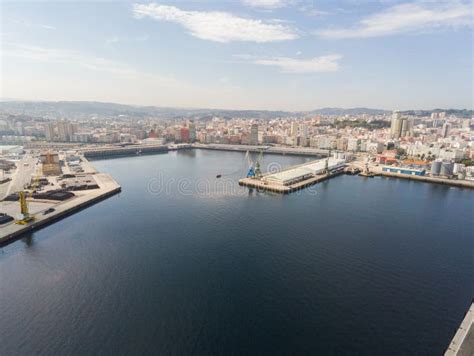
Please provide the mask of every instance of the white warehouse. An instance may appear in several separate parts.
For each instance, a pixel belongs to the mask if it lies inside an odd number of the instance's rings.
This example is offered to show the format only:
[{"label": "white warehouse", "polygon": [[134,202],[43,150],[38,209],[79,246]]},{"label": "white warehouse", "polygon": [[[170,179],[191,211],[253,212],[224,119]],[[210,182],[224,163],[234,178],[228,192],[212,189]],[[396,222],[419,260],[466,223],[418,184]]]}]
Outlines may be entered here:
[{"label": "white warehouse", "polygon": [[[314,161],[304,165],[295,168],[265,176],[263,180],[273,184],[284,185],[288,185],[296,183],[307,179],[320,174],[324,173],[327,158],[322,160]],[[346,163],[343,159],[330,158],[328,163],[328,167],[330,171],[336,170],[344,167]]]}]

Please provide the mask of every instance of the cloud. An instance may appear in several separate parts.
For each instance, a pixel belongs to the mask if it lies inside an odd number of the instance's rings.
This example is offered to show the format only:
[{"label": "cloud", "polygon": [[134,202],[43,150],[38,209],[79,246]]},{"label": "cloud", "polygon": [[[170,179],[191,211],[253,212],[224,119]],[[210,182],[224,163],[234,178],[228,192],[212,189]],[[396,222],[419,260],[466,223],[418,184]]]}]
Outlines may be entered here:
[{"label": "cloud", "polygon": [[295,39],[299,37],[293,29],[280,23],[263,22],[262,20],[249,19],[236,16],[226,12],[210,11],[187,11],[181,10],[173,6],[160,5],[153,3],[149,4],[133,4],[133,11],[136,18],[149,17],[156,20],[176,23],[187,29],[192,36],[202,39],[224,43],[234,41],[247,41],[260,43]]},{"label": "cloud", "polygon": [[249,60],[253,63],[259,65],[278,67],[282,72],[291,73],[305,73],[328,72],[335,72],[339,70],[339,60],[343,57],[338,54],[332,54],[308,59],[301,59],[285,57],[260,58],[253,58],[252,56],[244,55],[238,55],[234,56],[242,59]]},{"label": "cloud", "polygon": [[118,37],[116,36],[109,38],[105,40],[105,47],[111,48],[115,45],[119,43],[126,42],[144,42],[148,40],[149,39],[149,35],[141,35],[143,36],[129,37]]},{"label": "cloud", "polygon": [[5,56],[30,60],[38,62],[63,63],[68,64],[72,64],[95,71],[110,72],[117,74],[126,74],[128,75],[137,73],[134,69],[126,65],[122,64],[103,58],[85,55],[75,51],[51,48],[46,48],[24,44],[16,44],[2,43],[2,55]]},{"label": "cloud", "polygon": [[56,27],[54,26],[42,24],[40,25],[38,25],[42,28],[50,30],[56,30]]},{"label": "cloud", "polygon": [[324,11],[317,8],[313,5],[313,4],[309,3],[308,4],[304,4],[299,6],[297,9],[302,13],[307,16],[320,17],[324,16],[329,15],[329,11]]},{"label": "cloud", "polygon": [[17,24],[22,25],[26,27],[36,28],[40,28],[48,30],[56,30],[56,27],[51,25],[43,24],[39,24],[31,23],[23,20],[19,20],[13,19],[12,22]]},{"label": "cloud", "polygon": [[243,0],[243,3],[248,6],[252,7],[268,9],[274,9],[284,7],[288,4],[288,0]]},{"label": "cloud", "polygon": [[469,4],[461,3],[457,1],[449,1],[440,3],[407,3],[394,6],[361,20],[355,27],[351,28],[330,29],[316,32],[315,34],[321,37],[341,39],[339,38],[366,38],[398,34],[400,33],[417,32],[436,29],[454,28],[468,26],[472,26],[472,8]]}]

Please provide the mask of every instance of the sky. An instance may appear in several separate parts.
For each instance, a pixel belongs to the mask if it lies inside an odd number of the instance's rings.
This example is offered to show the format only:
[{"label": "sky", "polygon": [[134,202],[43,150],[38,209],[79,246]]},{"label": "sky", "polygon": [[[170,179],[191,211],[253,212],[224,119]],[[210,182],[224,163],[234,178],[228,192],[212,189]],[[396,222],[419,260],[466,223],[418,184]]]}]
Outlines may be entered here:
[{"label": "sky", "polygon": [[115,102],[123,104],[203,108],[289,110],[308,110],[326,107],[367,107],[394,110],[473,107],[473,1],[459,0],[436,1],[356,0],[196,0],[192,1],[4,1],[0,3],[0,50],[1,98],[27,100],[69,100]]}]

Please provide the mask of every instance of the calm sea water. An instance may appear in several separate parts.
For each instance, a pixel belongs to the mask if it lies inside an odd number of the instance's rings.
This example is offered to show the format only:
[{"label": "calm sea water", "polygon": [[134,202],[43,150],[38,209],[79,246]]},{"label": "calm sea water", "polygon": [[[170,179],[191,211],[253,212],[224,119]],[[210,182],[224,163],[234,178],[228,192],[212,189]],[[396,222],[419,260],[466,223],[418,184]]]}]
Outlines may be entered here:
[{"label": "calm sea water", "polygon": [[[99,170],[111,173],[123,187],[123,192],[3,248],[0,252],[0,355],[35,354],[325,354],[397,355],[408,354],[442,355],[469,306],[473,293],[473,191],[395,179],[341,176],[294,194],[283,196],[251,191],[236,184],[238,178],[246,174],[245,154],[197,150],[93,162]],[[301,163],[307,158],[276,156],[267,156],[263,165],[265,169]]]}]

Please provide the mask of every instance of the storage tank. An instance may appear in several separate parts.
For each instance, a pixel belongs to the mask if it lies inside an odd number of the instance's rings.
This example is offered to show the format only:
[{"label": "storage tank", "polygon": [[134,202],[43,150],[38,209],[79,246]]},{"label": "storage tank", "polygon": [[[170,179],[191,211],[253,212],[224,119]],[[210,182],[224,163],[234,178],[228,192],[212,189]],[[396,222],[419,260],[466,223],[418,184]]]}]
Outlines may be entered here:
[{"label": "storage tank", "polygon": [[443,176],[450,176],[453,174],[453,170],[454,164],[451,162],[442,162],[441,166],[440,175]]},{"label": "storage tank", "polygon": [[436,160],[432,162],[431,167],[431,175],[434,176],[439,176],[440,174],[442,163],[440,160]]}]

